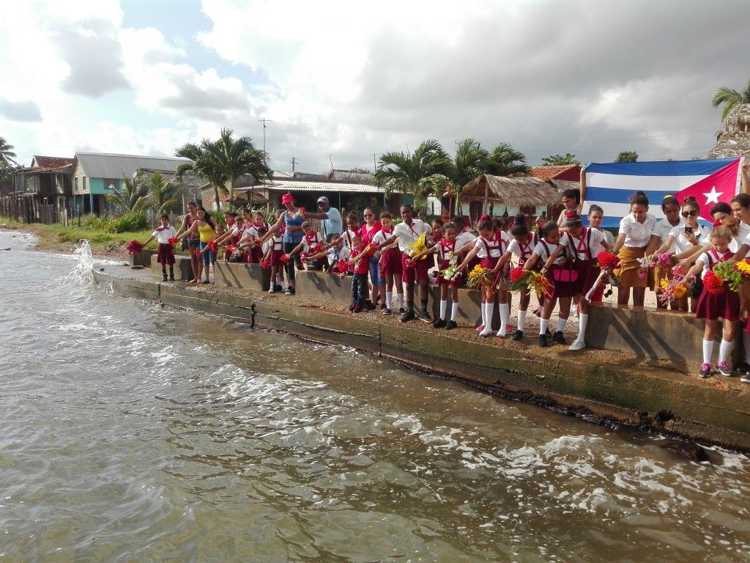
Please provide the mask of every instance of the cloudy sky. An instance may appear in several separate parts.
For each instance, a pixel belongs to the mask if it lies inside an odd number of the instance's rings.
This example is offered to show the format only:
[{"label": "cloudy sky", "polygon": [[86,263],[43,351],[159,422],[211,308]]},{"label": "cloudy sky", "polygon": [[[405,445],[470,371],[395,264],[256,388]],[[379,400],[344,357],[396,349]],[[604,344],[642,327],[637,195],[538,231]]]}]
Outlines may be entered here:
[{"label": "cloudy sky", "polygon": [[305,171],[327,171],[332,160],[336,167],[372,167],[374,153],[413,149],[423,138],[436,137],[452,152],[456,141],[470,135],[488,146],[506,140],[524,152],[532,164],[551,152],[574,152],[582,161],[610,161],[622,150],[637,150],[643,159],[686,158],[706,155],[719,125],[719,111],[710,106],[711,93],[720,85],[742,88],[750,78],[747,0],[628,0],[395,1],[121,0],[46,2],[1,0],[6,16],[0,22],[0,135],[14,145],[21,160],[27,164],[33,154],[71,156],[77,149],[170,156],[178,145],[214,136],[225,126],[262,144],[261,118],[268,118],[267,145],[275,170],[288,170],[293,156]]}]

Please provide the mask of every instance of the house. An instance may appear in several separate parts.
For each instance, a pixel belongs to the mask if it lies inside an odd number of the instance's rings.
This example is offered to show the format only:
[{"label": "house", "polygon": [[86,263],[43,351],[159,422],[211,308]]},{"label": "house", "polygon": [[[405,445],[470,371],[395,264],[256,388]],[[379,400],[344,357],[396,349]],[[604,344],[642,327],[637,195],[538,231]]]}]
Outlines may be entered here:
[{"label": "house", "polygon": [[124,178],[132,178],[141,171],[147,170],[152,172],[169,173],[174,174],[180,165],[192,162],[188,159],[153,156],[144,156],[87,152],[79,152],[75,155],[72,178],[73,184],[72,190],[76,214],[82,214],[93,213],[97,215],[107,212],[106,196],[112,193],[114,189],[121,187]]},{"label": "house", "polygon": [[17,168],[13,173],[12,182],[13,189],[4,196],[4,207],[7,213],[22,221],[50,223],[57,222],[65,222],[69,213],[72,194],[71,178],[74,158],[34,155],[30,166]]},{"label": "house", "polygon": [[571,165],[551,165],[531,167],[530,174],[534,177],[545,181],[550,180],[560,180],[580,182],[581,166],[577,164]]}]

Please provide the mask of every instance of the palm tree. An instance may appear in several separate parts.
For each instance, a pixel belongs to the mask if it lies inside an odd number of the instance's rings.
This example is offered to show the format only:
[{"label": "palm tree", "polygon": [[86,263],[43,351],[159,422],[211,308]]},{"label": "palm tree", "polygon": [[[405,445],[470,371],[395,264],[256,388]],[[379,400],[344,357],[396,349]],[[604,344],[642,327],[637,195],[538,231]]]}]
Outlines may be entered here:
[{"label": "palm tree", "polygon": [[724,104],[724,108],[722,112],[722,121],[726,120],[728,116],[734,108],[740,105],[750,103],[750,80],[745,89],[741,92],[725,87],[719,88],[715,93],[712,100],[713,107],[717,107]]},{"label": "palm tree", "polygon": [[453,179],[458,187],[460,188],[476,177],[485,172],[484,164],[486,163],[489,157],[489,153],[481,146],[479,142],[471,138],[467,138],[458,142],[453,164],[454,168],[453,175]]},{"label": "palm tree", "polygon": [[508,176],[528,173],[530,169],[526,162],[526,158],[523,153],[515,149],[509,143],[498,143],[489,154],[482,167],[487,174],[502,176]]},{"label": "palm tree", "polygon": [[636,151],[624,151],[619,153],[615,161],[615,162],[620,163],[630,163],[637,162],[639,156]]},{"label": "palm tree", "polygon": [[397,191],[414,195],[415,207],[423,207],[426,202],[426,197],[432,189],[426,183],[421,181],[436,174],[450,175],[453,167],[449,156],[437,140],[429,139],[421,143],[413,153],[405,152],[389,152],[381,155],[375,177],[379,184],[385,187],[386,192]]},{"label": "palm tree", "polygon": [[541,159],[545,166],[546,165],[581,165],[580,161],[576,159],[575,155],[571,153],[566,153],[565,155],[555,154],[550,155]]},{"label": "palm tree", "polygon": [[273,173],[267,164],[267,155],[253,146],[251,138],[245,136],[234,140],[232,129],[222,129],[219,139],[215,141],[203,140],[200,145],[190,144],[185,145],[176,152],[177,156],[188,158],[194,162],[182,165],[178,169],[178,175],[182,176],[186,172],[191,171],[206,178],[213,185],[217,209],[221,209],[220,192],[228,193],[232,200],[234,185],[237,179],[244,175],[252,175],[256,181],[270,179]]},{"label": "palm tree", "polygon": [[17,166],[15,159],[16,155],[13,151],[14,147],[8,143],[3,137],[0,137],[0,168],[9,168],[13,166]]},{"label": "palm tree", "polygon": [[112,201],[117,209],[122,213],[142,211],[146,206],[148,202],[148,188],[143,182],[142,175],[137,175],[131,178],[124,178],[119,186],[115,186],[108,198]]},{"label": "palm tree", "polygon": [[148,204],[154,211],[157,217],[172,211],[177,207],[178,201],[178,187],[165,179],[162,175],[158,173],[151,174],[146,184],[148,192]]}]

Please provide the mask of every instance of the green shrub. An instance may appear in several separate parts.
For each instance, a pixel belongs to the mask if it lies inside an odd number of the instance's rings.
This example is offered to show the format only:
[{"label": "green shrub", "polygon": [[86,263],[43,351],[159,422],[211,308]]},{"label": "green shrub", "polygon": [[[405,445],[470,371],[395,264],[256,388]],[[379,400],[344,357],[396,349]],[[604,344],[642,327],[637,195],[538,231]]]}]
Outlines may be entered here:
[{"label": "green shrub", "polygon": [[81,226],[89,229],[96,230],[110,230],[111,228],[112,218],[104,216],[100,217],[94,215],[86,215],[81,218]]},{"label": "green shrub", "polygon": [[137,231],[145,229],[148,225],[145,213],[142,211],[130,211],[112,220],[110,228],[108,230],[111,232],[119,233]]}]

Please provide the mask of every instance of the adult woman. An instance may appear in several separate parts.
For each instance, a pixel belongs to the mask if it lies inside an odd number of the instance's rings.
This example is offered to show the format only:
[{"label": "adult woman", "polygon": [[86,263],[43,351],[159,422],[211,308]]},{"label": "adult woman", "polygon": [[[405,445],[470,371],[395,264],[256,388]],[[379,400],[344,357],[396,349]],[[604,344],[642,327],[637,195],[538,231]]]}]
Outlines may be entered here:
[{"label": "adult woman", "polygon": [[[293,195],[287,192],[281,197],[281,202],[285,209],[275,224],[271,226],[263,238],[262,242],[284,227],[284,232],[282,241],[284,253],[288,254],[301,242],[304,235],[302,225],[305,219],[328,219],[327,213],[309,213],[303,208],[296,206]],[[287,284],[286,294],[295,294],[295,265],[302,270],[302,264],[298,254],[293,260],[289,260],[286,265]]]},{"label": "adult woman", "polygon": [[619,232],[613,250],[618,253],[620,261],[619,273],[618,306],[627,306],[630,299],[631,287],[633,291],[633,305],[640,307],[644,306],[645,290],[648,285],[648,268],[643,268],[640,260],[646,255],[649,248],[654,248],[658,241],[658,235],[654,234],[656,219],[648,213],[649,202],[644,192],[638,191],[630,199],[630,213],[620,221]]},{"label": "adult woman", "polygon": [[[674,227],[665,238],[662,238],[662,245],[656,250],[655,254],[671,251],[675,252],[675,256],[690,255],[703,246],[710,243],[710,234],[712,230],[709,226],[700,224],[698,220],[700,208],[695,198],[689,197],[683,203],[680,214],[685,224]],[[688,298],[686,297],[672,304],[672,310],[688,311]],[[697,299],[700,294],[702,285],[698,278],[693,293],[693,310]],[[673,258],[673,264],[677,261]]]},{"label": "adult woman", "polygon": [[216,256],[210,244],[216,237],[216,227],[209,214],[202,206],[197,209],[197,219],[193,220],[189,229],[177,237],[179,239],[197,235],[199,240],[199,246],[198,257],[202,256],[202,267],[199,259],[199,266],[197,273],[189,283],[198,284],[201,277],[201,271],[205,271],[205,278],[202,283],[206,284],[210,283],[210,265],[216,261]]},{"label": "adult woman", "polygon": [[[377,306],[379,300],[384,297],[384,280],[380,275],[379,266],[380,252],[375,252],[369,258],[369,274],[372,287],[371,292],[371,302],[373,306]],[[382,228],[380,221],[378,221],[374,211],[370,208],[365,208],[363,215],[365,222],[361,227],[360,231],[360,235],[364,244],[371,244],[375,236]]]},{"label": "adult woman", "polygon": [[[202,269],[201,265],[200,244],[198,234],[192,232],[184,237],[185,243],[184,249],[188,251],[190,257],[193,276],[192,279],[195,284],[200,277]],[[184,217],[180,228],[177,233],[177,237],[183,238],[179,236],[190,230],[192,223],[198,219],[198,204],[191,200],[188,204],[188,212]]]}]

